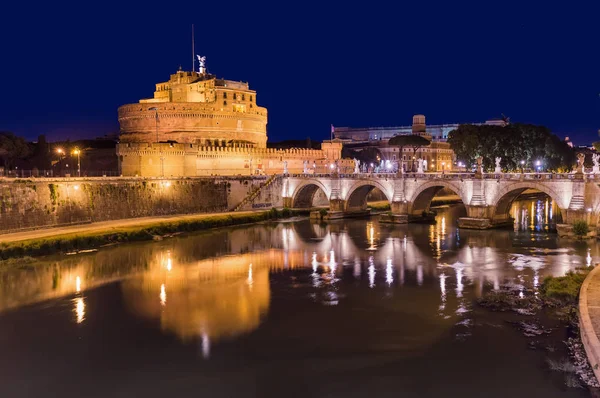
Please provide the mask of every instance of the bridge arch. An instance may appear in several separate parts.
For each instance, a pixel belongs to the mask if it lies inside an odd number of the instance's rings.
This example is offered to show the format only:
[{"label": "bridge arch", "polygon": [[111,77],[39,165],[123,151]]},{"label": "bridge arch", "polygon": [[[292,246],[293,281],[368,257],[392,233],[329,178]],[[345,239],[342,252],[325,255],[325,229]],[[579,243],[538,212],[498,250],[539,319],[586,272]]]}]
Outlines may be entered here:
[{"label": "bridge arch", "polygon": [[292,195],[292,208],[309,208],[313,207],[313,201],[318,191],[321,190],[329,201],[330,192],[323,183],[316,179],[310,179],[299,184],[295,189]]},{"label": "bridge arch", "polygon": [[346,194],[346,210],[363,210],[367,208],[367,197],[373,189],[378,188],[385,196],[389,203],[392,203],[393,192],[390,192],[390,187],[383,184],[380,181],[368,179],[370,180],[360,180],[351,185]]},{"label": "bridge arch", "polygon": [[557,205],[560,210],[563,211],[568,208],[570,201],[570,195],[560,194],[547,185],[542,183],[530,182],[517,182],[512,184],[505,186],[499,190],[495,197],[493,202],[494,210],[493,220],[497,222],[500,221],[508,221],[510,218],[510,211],[513,203],[526,189],[533,189],[541,192],[549,196]]},{"label": "bridge arch", "polygon": [[409,200],[410,206],[409,213],[413,215],[421,215],[423,211],[428,211],[432,201],[436,194],[443,188],[449,189],[457,195],[465,205],[468,204],[469,198],[467,198],[464,191],[458,183],[441,180],[433,180],[420,185],[414,191]]}]

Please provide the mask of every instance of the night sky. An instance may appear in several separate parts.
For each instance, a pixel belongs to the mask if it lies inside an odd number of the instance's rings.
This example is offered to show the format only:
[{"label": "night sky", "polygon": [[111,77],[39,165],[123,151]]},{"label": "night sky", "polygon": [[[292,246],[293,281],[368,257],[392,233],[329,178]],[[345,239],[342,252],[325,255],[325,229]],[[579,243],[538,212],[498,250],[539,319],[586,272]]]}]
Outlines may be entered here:
[{"label": "night sky", "polygon": [[118,131],[117,107],[153,96],[154,84],[165,80],[180,67],[191,69],[191,23],[196,25],[196,53],[207,56],[208,71],[226,79],[247,81],[256,92],[259,105],[269,108],[268,140],[328,138],[331,124],[351,127],[410,125],[414,113],[426,114],[428,124],[478,122],[505,114],[515,121],[546,125],[562,137],[568,135],[579,145],[597,140],[600,126],[600,2],[496,1],[456,2],[399,2],[394,6],[372,2],[299,2],[178,2],[142,3],[78,2],[69,4],[11,1],[11,5],[2,4],[0,31],[2,94],[0,113],[0,131],[7,130],[33,139],[40,133],[51,139],[94,137]]}]

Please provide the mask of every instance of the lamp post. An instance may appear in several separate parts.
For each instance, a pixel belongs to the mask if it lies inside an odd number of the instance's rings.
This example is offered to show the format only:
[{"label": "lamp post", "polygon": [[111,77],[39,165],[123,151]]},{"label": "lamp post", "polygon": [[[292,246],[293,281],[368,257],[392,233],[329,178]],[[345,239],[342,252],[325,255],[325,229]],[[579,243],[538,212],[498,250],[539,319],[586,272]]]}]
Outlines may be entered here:
[{"label": "lamp post", "polygon": [[61,168],[61,175],[62,173],[62,160],[63,156],[65,153],[63,149],[61,148],[57,148],[56,151],[59,156],[59,161]]},{"label": "lamp post", "polygon": [[521,160],[520,162],[522,170],[522,175],[524,172],[524,170],[525,160]]},{"label": "lamp post", "polygon": [[77,155],[78,165],[78,177],[81,177],[80,159],[80,155],[81,151],[77,148],[73,150],[73,154]]}]

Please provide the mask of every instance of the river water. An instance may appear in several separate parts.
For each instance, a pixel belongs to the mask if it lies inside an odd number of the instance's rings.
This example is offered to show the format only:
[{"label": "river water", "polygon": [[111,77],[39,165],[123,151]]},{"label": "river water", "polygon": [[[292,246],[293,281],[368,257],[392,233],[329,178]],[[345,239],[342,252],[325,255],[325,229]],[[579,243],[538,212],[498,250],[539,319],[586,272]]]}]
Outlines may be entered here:
[{"label": "river water", "polygon": [[371,220],[341,220],[322,226],[305,220],[235,227],[170,238],[160,241],[109,247],[94,253],[48,257],[0,272],[0,397],[190,397],[443,397],[588,397],[588,389],[567,387],[566,374],[550,369],[548,360],[565,358],[566,329],[546,319],[552,332],[542,338],[526,338],[512,322],[529,318],[513,313],[493,313],[474,303],[484,293],[507,284],[533,295],[546,275],[559,276],[574,268],[600,261],[599,244],[563,241],[550,232],[556,210],[544,200],[517,201],[512,210],[518,221],[514,230],[474,231],[459,230],[454,226],[463,206],[438,208],[437,225],[387,225]]}]

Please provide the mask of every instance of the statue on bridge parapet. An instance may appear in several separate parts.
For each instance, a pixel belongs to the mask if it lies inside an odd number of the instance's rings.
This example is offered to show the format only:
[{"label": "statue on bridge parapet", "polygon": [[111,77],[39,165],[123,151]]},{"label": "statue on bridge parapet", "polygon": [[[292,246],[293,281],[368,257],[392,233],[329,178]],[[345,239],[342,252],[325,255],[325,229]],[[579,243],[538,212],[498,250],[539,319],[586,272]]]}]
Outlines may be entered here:
[{"label": "statue on bridge parapet", "polygon": [[595,174],[600,174],[600,154],[593,154],[592,156],[593,166],[592,173]]},{"label": "statue on bridge parapet", "polygon": [[578,153],[577,156],[577,163],[576,174],[583,174],[585,167],[584,169],[585,154],[581,153]]},{"label": "statue on bridge parapet", "polygon": [[476,159],[477,164],[475,174],[476,177],[480,177],[483,176],[483,168],[482,161],[483,163],[483,158],[482,156],[478,156]]},{"label": "statue on bridge parapet", "polygon": [[498,174],[502,172],[501,165],[500,167],[501,157],[496,157],[495,160],[495,168],[494,172]]},{"label": "statue on bridge parapet", "polygon": [[308,173],[308,160],[304,160],[303,163],[303,173],[306,174]]},{"label": "statue on bridge parapet", "polygon": [[421,158],[420,158],[416,161],[418,161],[418,166],[417,173],[422,174],[424,173],[424,160]]},{"label": "statue on bridge parapet", "polygon": [[360,160],[359,160],[355,158],[353,159],[355,167],[354,168],[354,173],[356,174],[360,173]]},{"label": "statue on bridge parapet", "polygon": [[283,174],[288,174],[288,163],[289,162],[285,161],[283,163]]}]

